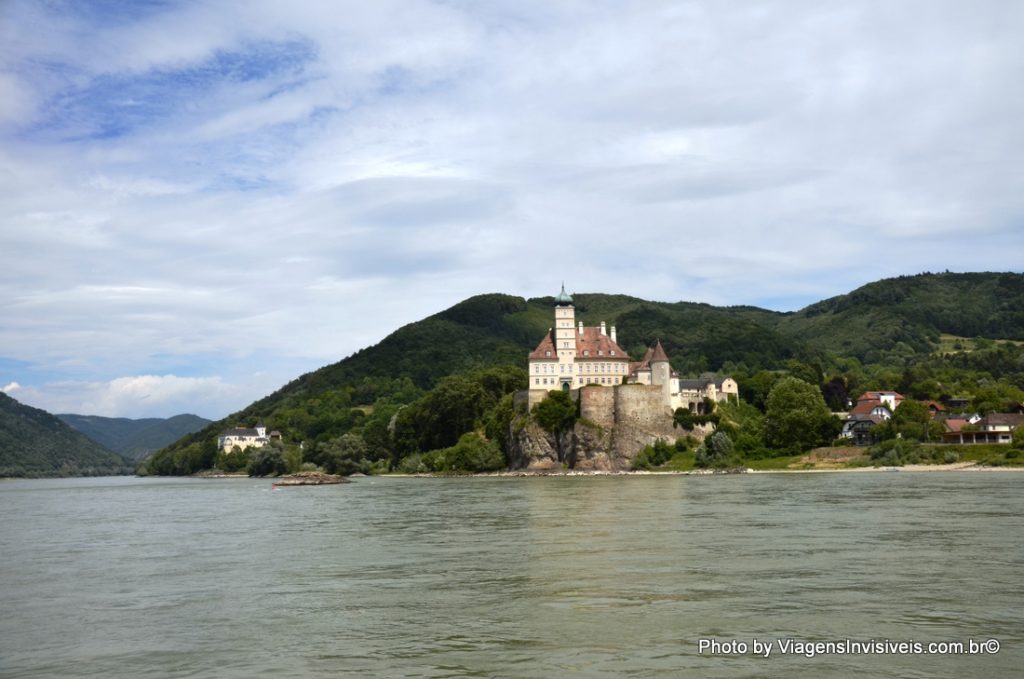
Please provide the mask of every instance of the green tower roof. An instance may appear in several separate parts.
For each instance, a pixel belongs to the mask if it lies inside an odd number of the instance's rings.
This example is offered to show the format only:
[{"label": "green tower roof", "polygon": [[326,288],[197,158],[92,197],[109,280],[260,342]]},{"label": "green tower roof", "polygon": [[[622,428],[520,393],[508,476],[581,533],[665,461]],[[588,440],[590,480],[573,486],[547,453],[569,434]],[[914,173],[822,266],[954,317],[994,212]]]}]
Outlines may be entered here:
[{"label": "green tower roof", "polygon": [[565,291],[564,282],[562,284],[561,291],[555,299],[557,306],[564,306],[573,304],[573,300],[571,296]]}]

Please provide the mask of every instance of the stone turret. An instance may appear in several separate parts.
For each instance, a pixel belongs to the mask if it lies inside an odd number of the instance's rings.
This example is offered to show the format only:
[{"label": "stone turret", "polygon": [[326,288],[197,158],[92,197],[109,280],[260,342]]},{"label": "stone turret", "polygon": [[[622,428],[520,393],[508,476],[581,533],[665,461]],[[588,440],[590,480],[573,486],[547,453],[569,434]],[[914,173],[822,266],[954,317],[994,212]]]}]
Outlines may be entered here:
[{"label": "stone turret", "polygon": [[650,357],[651,379],[652,385],[660,386],[662,390],[664,404],[671,409],[671,369],[668,356],[659,340],[658,339]]}]

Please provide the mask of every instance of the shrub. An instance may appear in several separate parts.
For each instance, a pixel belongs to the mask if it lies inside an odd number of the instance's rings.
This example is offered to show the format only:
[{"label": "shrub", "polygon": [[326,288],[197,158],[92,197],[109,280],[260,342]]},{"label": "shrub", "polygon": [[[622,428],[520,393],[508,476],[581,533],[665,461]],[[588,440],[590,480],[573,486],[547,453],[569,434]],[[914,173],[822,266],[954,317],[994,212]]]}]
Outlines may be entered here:
[{"label": "shrub", "polygon": [[416,453],[402,458],[397,468],[400,473],[411,474],[426,473],[431,471],[424,462],[422,455]]},{"label": "shrub", "polygon": [[697,465],[701,467],[724,468],[738,465],[738,460],[734,453],[734,444],[728,435],[723,432],[716,432],[710,436],[697,448],[695,460]]},{"label": "shrub", "polygon": [[[652,445],[645,446],[633,461],[633,468],[648,470],[662,466],[668,462],[677,451],[682,452],[686,450],[685,439],[678,439],[675,446],[671,446],[666,442],[660,439]],[[679,448],[679,442],[683,442],[683,448]]]},{"label": "shrub", "polygon": [[920,460],[919,445],[916,441],[910,441],[902,439],[889,439],[869,448],[869,457],[876,465],[887,466],[900,466],[904,464],[913,463]]},{"label": "shrub", "polygon": [[496,443],[486,439],[475,432],[469,432],[461,437],[455,446],[441,451],[438,457],[443,460],[444,467],[440,471],[487,472],[501,470],[506,464],[504,456]]}]

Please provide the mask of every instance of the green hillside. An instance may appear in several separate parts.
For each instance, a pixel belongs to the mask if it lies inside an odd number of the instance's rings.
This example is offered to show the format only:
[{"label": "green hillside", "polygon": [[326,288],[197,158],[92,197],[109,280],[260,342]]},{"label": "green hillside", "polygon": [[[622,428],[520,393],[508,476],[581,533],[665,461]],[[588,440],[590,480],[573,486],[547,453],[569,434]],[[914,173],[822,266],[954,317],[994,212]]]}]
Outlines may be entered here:
[{"label": "green hillside", "polygon": [[822,301],[780,319],[775,326],[785,335],[805,338],[811,346],[867,362],[884,361],[888,352],[903,354],[929,352],[938,346],[943,334],[967,337],[1024,340],[1024,275],[1013,273],[941,273],[902,277],[874,282],[847,294]]},{"label": "green hillside", "polygon": [[51,414],[22,404],[0,392],[0,477],[50,477],[110,475],[130,473],[131,469],[123,458],[92,441]]},{"label": "green hillside", "polygon": [[[621,295],[575,294],[576,318],[589,326],[603,322],[617,327],[619,343],[636,359],[658,338],[672,359],[672,368],[687,376],[715,370],[736,376],[746,401],[762,408],[767,391],[781,374],[788,373],[820,386],[833,408],[842,408],[849,393],[869,388],[899,388],[922,398],[979,393],[978,400],[989,408],[1015,397],[1024,383],[1024,349],[1004,343],[980,351],[938,355],[942,333],[1002,339],[1024,338],[1024,276],[1017,274],[926,274],[871,283],[849,294],[820,302],[795,313],[782,313],[751,307],[721,307],[685,302],[652,302]],[[399,418],[399,424],[436,395],[432,390],[448,376],[465,376],[461,390],[481,389],[495,399],[517,382],[509,373],[487,374],[492,368],[525,369],[526,357],[553,323],[553,297],[526,299],[500,294],[474,296],[438,314],[402,327],[376,344],[338,362],[304,375],[243,410],[183,438],[157,453],[145,465],[154,473],[187,473],[214,463],[216,434],[227,426],[251,426],[259,420],[283,433],[285,442],[314,448],[351,432],[370,448],[366,459],[379,459],[439,441],[425,434],[420,440],[395,441],[393,416],[406,404],[414,408]],[[486,426],[487,413],[480,413],[476,424]],[[437,413],[417,412],[424,422]],[[455,445],[449,435],[444,445]]]},{"label": "green hillside", "polygon": [[185,435],[199,430],[211,421],[192,414],[183,414],[167,418],[146,418],[140,419],[116,418],[71,414],[58,414],[56,417],[102,446],[121,455],[129,460],[138,461],[150,453],[179,439]]}]

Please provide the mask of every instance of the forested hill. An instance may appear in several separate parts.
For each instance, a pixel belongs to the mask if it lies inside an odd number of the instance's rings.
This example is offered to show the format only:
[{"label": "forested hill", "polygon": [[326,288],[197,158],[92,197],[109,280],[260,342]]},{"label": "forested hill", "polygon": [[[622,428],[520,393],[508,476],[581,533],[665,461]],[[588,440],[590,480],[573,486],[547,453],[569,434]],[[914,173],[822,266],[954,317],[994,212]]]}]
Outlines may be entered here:
[{"label": "forested hill", "polygon": [[131,469],[123,458],[92,441],[51,414],[22,404],[0,392],[0,477],[94,476],[130,473]]},{"label": "forested hill", "polygon": [[[922,274],[876,282],[845,295],[814,304],[798,312],[782,313],[751,307],[716,307],[705,304],[652,302],[622,295],[575,294],[576,317],[587,325],[617,325],[619,343],[636,359],[656,339],[661,339],[675,369],[686,376],[718,370],[734,374],[742,387],[762,371],[788,370],[814,383],[830,373],[851,370],[837,359],[852,358],[887,368],[884,376],[854,374],[844,378],[849,385],[883,388],[899,379],[912,357],[928,357],[938,349],[941,333],[994,338],[1024,338],[1024,275],[999,273],[957,274]],[[373,445],[398,407],[415,401],[445,377],[502,365],[525,369],[527,354],[553,324],[553,296],[528,300],[503,294],[476,295],[436,315],[400,328],[380,342],[341,361],[302,376],[245,409],[177,441],[156,456],[166,473],[210,463],[215,452],[212,446],[218,431],[232,425],[252,426],[258,420],[283,433],[286,442],[322,442],[354,430]],[[177,454],[180,464],[168,462]]]},{"label": "forested hill", "polygon": [[182,414],[167,418],[146,418],[140,419],[118,418],[71,414],[57,414],[59,419],[97,443],[131,460],[137,461],[146,455],[175,441],[185,435],[199,430],[211,421],[192,414]]},{"label": "forested hill", "polygon": [[887,351],[905,355],[911,352],[929,352],[935,348],[942,334],[973,338],[1024,340],[1024,275],[1013,273],[943,273],[901,277],[874,282],[847,294],[821,301],[798,312],[781,317],[774,327],[786,335],[803,337],[814,347],[872,362],[882,359]]}]

